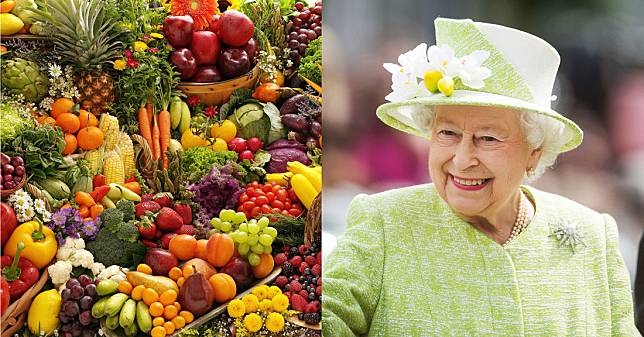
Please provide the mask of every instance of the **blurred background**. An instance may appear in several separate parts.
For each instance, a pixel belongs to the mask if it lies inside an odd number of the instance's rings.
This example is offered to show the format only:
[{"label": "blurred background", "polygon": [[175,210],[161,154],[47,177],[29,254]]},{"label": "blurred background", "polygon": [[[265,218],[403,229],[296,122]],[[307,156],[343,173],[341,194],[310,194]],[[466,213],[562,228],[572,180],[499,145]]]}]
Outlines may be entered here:
[{"label": "blurred background", "polygon": [[644,38],[644,0],[516,0],[454,0],[448,1],[410,0],[325,0],[324,81],[325,94],[324,110],[324,194],[323,211],[324,245],[330,249],[345,227],[345,214],[350,201],[357,193],[373,193],[397,187],[430,182],[427,165],[429,144],[425,141],[387,127],[376,118],[375,111],[390,91],[391,76],[381,65],[386,62],[397,63],[397,56],[422,43],[435,44],[433,21],[436,17],[465,18],[517,28],[544,38],[558,50],[562,59],[554,94],[558,96],[552,107],[577,122],[585,132],[584,142],[577,150],[561,155],[555,166],[532,185],[540,189],[568,197],[601,212],[612,214],[619,225],[621,250],[634,283],[639,241],[644,230]]}]

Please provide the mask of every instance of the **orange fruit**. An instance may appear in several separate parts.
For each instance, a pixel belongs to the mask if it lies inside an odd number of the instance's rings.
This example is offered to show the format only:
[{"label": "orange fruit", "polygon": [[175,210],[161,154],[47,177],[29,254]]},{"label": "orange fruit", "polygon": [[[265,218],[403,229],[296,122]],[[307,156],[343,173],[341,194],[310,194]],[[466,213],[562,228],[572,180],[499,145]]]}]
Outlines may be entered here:
[{"label": "orange fruit", "polygon": [[195,253],[195,257],[198,258],[202,259],[207,261],[207,251],[206,249],[208,241],[207,239],[199,239],[201,240],[197,240],[197,247]]},{"label": "orange fruit", "polygon": [[158,301],[159,297],[157,293],[154,289],[150,288],[146,288],[143,292],[142,295],[143,300],[145,304],[149,306],[153,303]]},{"label": "orange fruit", "polygon": [[179,279],[179,278],[183,276],[182,271],[181,269],[177,267],[172,267],[174,268],[171,268],[168,274],[168,275],[171,279],[175,281]]},{"label": "orange fruit", "polygon": [[163,326],[167,335],[171,334],[175,331],[175,327],[173,323],[168,321],[169,322],[165,322]]},{"label": "orange fruit", "polygon": [[130,295],[132,299],[136,300],[137,301],[142,300],[143,291],[145,290],[145,286],[141,285],[137,285],[139,286],[134,287]]},{"label": "orange fruit", "polygon": [[164,306],[172,305],[176,300],[177,298],[177,294],[174,290],[170,289],[165,291],[160,295],[159,300]]},{"label": "orange fruit", "polygon": [[133,287],[131,283],[127,281],[123,281],[119,283],[118,288],[119,292],[129,295],[132,291]]},{"label": "orange fruit", "polygon": [[163,315],[167,320],[171,320],[173,318],[177,316],[178,312],[177,308],[173,305],[167,305],[169,306],[165,306]]},{"label": "orange fruit", "polygon": [[77,137],[79,147],[84,150],[91,150],[96,149],[102,145],[104,138],[103,132],[97,127],[90,126],[82,129],[78,132]]},{"label": "orange fruit", "polygon": [[90,126],[98,126],[98,120],[95,115],[94,115],[86,110],[81,109],[79,114],[80,126],[81,129]]},{"label": "orange fruit", "polygon": [[56,118],[61,114],[66,113],[71,113],[75,104],[74,101],[68,98],[62,97],[64,98],[59,98],[54,101],[51,105],[51,111],[50,113],[51,117]]},{"label": "orange fruit", "polygon": [[80,122],[79,118],[75,115],[71,113],[66,112],[61,114],[56,117],[56,125],[60,127],[64,132],[71,133],[75,133],[79,130],[80,126]]},{"label": "orange fruit", "polygon": [[152,316],[155,317],[160,317],[163,315],[164,311],[164,306],[159,302],[153,302],[149,307],[149,311]]},{"label": "orange fruit", "polygon": [[78,146],[78,143],[76,138],[73,134],[69,133],[66,133],[64,138],[65,142],[65,146],[62,152],[63,155],[69,155],[75,152]]},{"label": "orange fruit", "polygon": [[180,287],[182,286],[185,280],[185,278],[184,277],[180,277],[180,278],[176,280],[177,285]]},{"label": "orange fruit", "polygon": [[155,326],[151,331],[151,336],[154,337],[165,337],[166,333],[166,329],[162,326]]},{"label": "orange fruit", "polygon": [[194,319],[194,315],[191,312],[187,311],[181,311],[179,314],[180,316],[184,318],[184,319],[187,324],[191,323]]},{"label": "orange fruit", "polygon": [[180,234],[171,239],[169,243],[169,251],[175,255],[178,259],[183,260],[188,260],[193,258],[197,247],[197,240],[192,235],[184,234]]},{"label": "orange fruit", "polygon": [[152,269],[149,265],[145,264],[139,264],[136,269],[139,272],[141,272],[145,274],[151,275],[152,273]]},{"label": "orange fruit", "polygon": [[154,327],[161,326],[165,323],[165,319],[162,317],[155,317],[152,322]]},{"label": "orange fruit", "polygon": [[174,325],[177,329],[180,329],[184,327],[186,323],[184,318],[180,316],[176,316],[171,320]]},{"label": "orange fruit", "polygon": [[179,302],[174,302],[174,306],[178,309],[176,310],[180,312],[182,308]]}]

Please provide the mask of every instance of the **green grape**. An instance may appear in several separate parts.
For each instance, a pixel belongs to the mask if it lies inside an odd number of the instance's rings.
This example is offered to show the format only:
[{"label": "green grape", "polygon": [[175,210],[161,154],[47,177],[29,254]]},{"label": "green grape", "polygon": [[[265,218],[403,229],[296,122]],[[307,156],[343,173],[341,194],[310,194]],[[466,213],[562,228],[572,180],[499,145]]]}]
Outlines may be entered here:
[{"label": "green grape", "polygon": [[241,256],[245,256],[249,253],[250,247],[249,245],[245,243],[241,243],[240,245],[239,243],[238,251]]},{"label": "green grape", "polygon": [[262,254],[264,251],[264,246],[262,244],[258,243],[250,247],[252,252],[253,252],[257,254]]},{"label": "green grape", "polygon": [[249,245],[253,245],[257,244],[258,240],[259,240],[259,236],[256,234],[250,234],[249,236],[248,234],[248,238],[247,242]]},{"label": "green grape", "polygon": [[238,243],[238,232],[236,231],[229,233],[229,235],[233,241],[234,243]]},{"label": "green grape", "polygon": [[247,242],[249,237],[247,232],[239,231],[237,235],[238,236],[238,240],[237,242],[241,243],[245,243]]},{"label": "green grape", "polygon": [[257,234],[259,231],[259,225],[255,223],[249,223],[248,226],[248,232],[251,234]]},{"label": "green grape", "polygon": [[269,227],[271,226],[264,228],[262,233],[270,235],[272,238],[276,238],[277,234],[278,234],[277,230],[273,227]]},{"label": "green grape", "polygon": [[272,243],[274,239],[270,235],[266,234],[261,234],[258,239],[259,243],[260,243],[265,246],[270,246]]},{"label": "green grape", "polygon": [[238,225],[246,221],[247,219],[245,213],[241,212],[236,212],[234,216],[233,223],[237,225]]},{"label": "green grape", "polygon": [[258,224],[260,228],[260,230],[262,230],[268,226],[270,222],[268,218],[266,217],[262,217],[258,222]]},{"label": "green grape", "polygon": [[249,220],[249,223],[257,224],[257,220],[256,219],[253,219]]},{"label": "green grape", "polygon": [[258,254],[252,253],[252,252],[248,254],[248,262],[249,262],[251,266],[257,266],[260,264],[261,260]]},{"label": "green grape", "polygon": [[222,221],[226,221],[231,222],[234,220],[235,216],[235,210],[225,209],[220,211],[220,215],[219,215]]},{"label": "green grape", "polygon": [[212,218],[210,222],[214,229],[220,229],[221,222],[222,222],[220,218]]},{"label": "green grape", "polygon": [[220,224],[220,230],[222,230],[224,232],[228,232],[230,231],[232,227],[232,223],[225,221]]},{"label": "green grape", "polygon": [[272,245],[268,245],[270,246],[264,246],[264,253],[267,254],[271,254],[272,252]]},{"label": "green grape", "polygon": [[238,229],[243,232],[248,232],[248,230],[247,223],[242,223],[240,224]]}]

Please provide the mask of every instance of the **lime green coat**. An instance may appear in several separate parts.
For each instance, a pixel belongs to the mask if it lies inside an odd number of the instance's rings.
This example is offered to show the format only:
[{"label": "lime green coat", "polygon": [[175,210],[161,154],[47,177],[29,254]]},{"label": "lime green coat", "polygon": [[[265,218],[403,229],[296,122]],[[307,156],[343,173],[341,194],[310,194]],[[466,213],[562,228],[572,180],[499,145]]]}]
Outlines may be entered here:
[{"label": "lime green coat", "polygon": [[[522,187],[536,204],[536,212],[530,224],[514,241],[503,247],[455,215],[437,193],[433,184],[398,189],[369,196],[360,194],[351,202],[347,228],[325,265],[323,275],[323,333],[325,337],[362,335],[379,336],[640,336],[635,327],[629,276],[619,251],[617,227],[612,217],[594,211],[565,198],[528,187]],[[560,241],[552,235],[552,226],[563,221],[576,224],[586,245],[576,245],[574,254],[570,246],[560,246]]]}]

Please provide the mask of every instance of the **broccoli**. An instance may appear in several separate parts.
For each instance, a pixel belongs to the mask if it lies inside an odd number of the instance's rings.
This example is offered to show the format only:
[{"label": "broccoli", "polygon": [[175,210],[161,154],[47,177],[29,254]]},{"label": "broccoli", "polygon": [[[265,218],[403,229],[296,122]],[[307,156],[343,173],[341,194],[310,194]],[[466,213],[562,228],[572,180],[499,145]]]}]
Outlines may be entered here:
[{"label": "broccoli", "polygon": [[134,219],[135,215],[135,209],[134,204],[132,201],[123,199],[116,203],[116,209],[120,210],[122,212],[123,216],[123,222],[127,222]]},{"label": "broccoli", "polygon": [[122,224],[124,220],[124,216],[122,211],[117,208],[106,208],[99,216],[102,224],[102,228],[106,228],[111,230],[114,234],[117,231],[118,227]]},{"label": "broccoli", "polygon": [[[141,261],[147,250],[145,246],[140,242],[136,240],[138,233],[135,226],[128,223],[123,225],[116,235],[108,228],[101,228],[94,240],[87,243],[85,248],[93,254],[95,262],[101,263],[107,266],[114,265],[129,267],[136,265]],[[134,229],[136,235],[132,242],[132,229]]]}]

